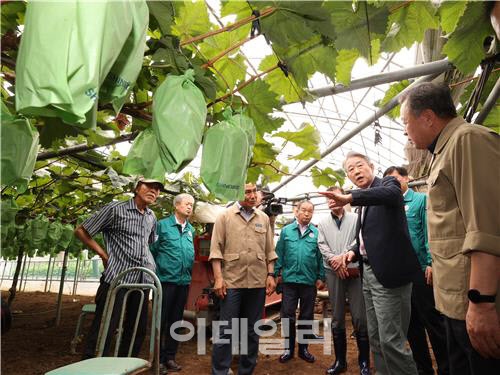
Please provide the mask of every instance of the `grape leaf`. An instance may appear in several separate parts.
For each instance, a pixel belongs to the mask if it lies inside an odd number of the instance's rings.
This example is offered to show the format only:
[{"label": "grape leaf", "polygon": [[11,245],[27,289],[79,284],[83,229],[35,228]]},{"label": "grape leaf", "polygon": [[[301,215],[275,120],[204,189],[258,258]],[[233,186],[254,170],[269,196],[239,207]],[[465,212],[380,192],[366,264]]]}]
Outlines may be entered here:
[{"label": "grape leaf", "polygon": [[272,135],[275,137],[279,137],[284,139],[288,142],[292,142],[299,147],[303,149],[301,153],[290,158],[296,160],[320,159],[319,142],[320,144],[320,133],[315,127],[310,124],[305,123],[301,125],[298,131],[289,132],[278,132]]},{"label": "grape leaf", "polygon": [[245,98],[248,104],[247,107],[247,113],[253,120],[258,133],[262,134],[276,130],[283,124],[284,119],[280,118],[272,118],[270,115],[274,109],[280,109],[281,107],[276,94],[270,88],[268,84],[261,80],[256,80],[241,90],[239,91]]},{"label": "grape leaf", "polygon": [[442,2],[439,6],[438,12],[440,19],[440,25],[444,32],[449,33],[454,31],[460,19],[464,13],[467,6],[467,1],[453,1],[447,0]]},{"label": "grape leaf", "polygon": [[388,52],[398,52],[402,47],[410,48],[416,42],[421,42],[427,29],[437,29],[439,25],[435,7],[430,2],[418,1],[414,1],[410,3],[405,4],[396,10],[389,17],[388,23],[389,27],[386,38],[382,43],[382,50]]},{"label": "grape leaf", "polygon": [[353,49],[347,50],[344,49],[339,51],[336,60],[336,75],[337,81],[345,85],[349,85],[351,78],[351,74],[352,68],[355,62],[359,57],[359,52],[357,49]]},{"label": "grape leaf", "polygon": [[485,38],[490,35],[494,35],[494,30],[486,16],[482,2],[469,2],[459,24],[455,29],[444,46],[442,52],[447,55],[450,60],[462,73],[466,74],[474,71],[485,56],[483,44]]},{"label": "grape leaf", "polygon": [[369,62],[374,62],[379,58],[371,46],[372,41],[381,37],[385,32],[386,27],[389,14],[387,7],[378,8],[363,2],[358,3],[358,7],[354,10],[351,2],[337,1],[325,2],[325,6],[331,14],[334,23],[337,36],[335,43],[336,49],[357,49],[361,55],[368,59]]}]

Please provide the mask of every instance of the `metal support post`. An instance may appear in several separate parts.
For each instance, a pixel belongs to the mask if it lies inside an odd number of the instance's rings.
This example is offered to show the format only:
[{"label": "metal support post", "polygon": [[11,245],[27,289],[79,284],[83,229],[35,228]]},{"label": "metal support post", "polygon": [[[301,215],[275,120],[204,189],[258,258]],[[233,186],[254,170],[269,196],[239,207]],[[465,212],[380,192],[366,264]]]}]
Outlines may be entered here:
[{"label": "metal support post", "polygon": [[0,288],[2,284],[4,279],[5,273],[5,271],[7,267],[7,262],[8,264],[7,260],[4,260],[3,265],[2,275],[0,281]]},{"label": "metal support post", "polygon": [[47,291],[47,289],[49,277],[51,265],[52,258],[53,258],[52,254],[50,254],[48,262],[48,266],[46,278],[44,290],[45,294]]},{"label": "metal support post", "polygon": [[28,257],[28,263],[26,269],[24,280],[24,284],[22,290],[24,293],[26,286],[29,274],[29,270],[31,263],[32,258],[30,257]]},{"label": "metal support post", "polygon": [[67,264],[69,253],[69,245],[65,250],[64,254],[62,271],[61,272],[60,284],[59,289],[58,300],[57,305],[55,322],[55,326],[59,326],[60,324],[61,317],[62,303],[62,297],[64,288],[64,284],[67,266]]},{"label": "metal support post", "polygon": [[19,285],[17,291],[21,292],[22,285],[24,273],[25,268],[28,255],[26,254],[25,253],[23,263],[20,276]]},{"label": "metal support post", "polygon": [[77,259],[76,263],[74,279],[73,288],[72,294],[75,295],[76,293],[77,288],[78,284],[78,278],[79,278],[81,262],[80,261],[80,256],[78,256]]},{"label": "metal support post", "polygon": [[333,95],[341,93],[388,83],[424,76],[436,73],[437,71],[442,72],[452,69],[453,65],[446,59],[423,64],[412,67],[399,70],[394,72],[380,73],[359,79],[352,80],[349,86],[337,85],[333,85],[321,88],[309,90],[307,92],[317,98]]},{"label": "metal support post", "polygon": [[50,275],[48,291],[50,292],[51,288],[51,287],[53,276],[54,271],[55,267],[56,260],[56,256],[53,257],[52,269]]}]

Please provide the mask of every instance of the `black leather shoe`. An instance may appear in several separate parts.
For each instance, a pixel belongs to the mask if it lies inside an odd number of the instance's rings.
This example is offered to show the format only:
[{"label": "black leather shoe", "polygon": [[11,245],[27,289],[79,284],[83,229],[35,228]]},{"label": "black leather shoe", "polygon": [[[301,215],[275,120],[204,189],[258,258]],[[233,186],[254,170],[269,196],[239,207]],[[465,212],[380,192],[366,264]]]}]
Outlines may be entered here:
[{"label": "black leather shoe", "polygon": [[283,363],[287,362],[293,358],[293,352],[289,350],[285,350],[283,354],[279,357],[279,362],[282,363]]},{"label": "black leather shoe", "polygon": [[307,362],[312,363],[315,361],[315,357],[308,351],[307,346],[299,349],[298,355],[299,357],[300,358]]},{"label": "black leather shoe", "polygon": [[326,374],[330,375],[334,375],[343,373],[347,371],[347,364],[346,362],[342,362],[338,360],[337,360],[326,370]]},{"label": "black leather shoe", "polygon": [[175,362],[176,361],[171,359],[166,362],[165,366],[168,372],[177,372],[181,370],[183,368]]},{"label": "black leather shoe", "polygon": [[371,375],[370,369],[369,362],[365,361],[361,362],[360,361],[359,367],[360,365],[360,375]]}]

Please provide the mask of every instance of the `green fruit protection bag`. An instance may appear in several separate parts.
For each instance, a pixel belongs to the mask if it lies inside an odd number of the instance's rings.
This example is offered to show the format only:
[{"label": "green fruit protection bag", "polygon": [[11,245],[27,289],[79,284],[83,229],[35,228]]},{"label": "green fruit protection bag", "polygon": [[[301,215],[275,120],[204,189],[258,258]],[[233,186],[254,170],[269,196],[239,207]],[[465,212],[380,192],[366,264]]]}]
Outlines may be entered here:
[{"label": "green fruit protection bag", "polygon": [[231,111],[224,111],[225,120],[212,127],[206,132],[203,144],[203,148],[201,168],[201,177],[206,187],[219,198],[229,200],[238,200],[243,199],[244,193],[244,186],[247,174],[247,168],[251,158],[256,137],[256,132],[252,120],[246,116],[242,115],[237,115],[231,116]]},{"label": "green fruit protection bag", "polygon": [[12,256],[17,257],[17,252],[11,254],[11,253],[6,250],[8,248],[11,250],[17,242],[16,238],[17,234],[17,228],[15,225],[7,226],[3,226],[0,228],[1,234],[2,258],[6,258],[12,255]]},{"label": "green fruit protection bag", "polygon": [[31,235],[29,241],[31,249],[42,249],[45,241],[47,237],[47,233],[49,228],[49,219],[43,215],[39,215],[34,218],[31,222],[29,227]]},{"label": "green fruit protection bag", "polygon": [[18,206],[13,198],[9,199],[3,199],[0,203],[0,220],[2,229],[10,227],[15,225],[15,218],[19,210]]},{"label": "green fruit protection bag", "polygon": [[70,224],[66,224],[62,226],[61,235],[57,245],[60,250],[65,250],[70,244],[72,240],[74,231],[74,227]]},{"label": "green fruit protection bag", "polygon": [[125,161],[123,169],[123,173],[131,175],[141,175],[149,179],[156,179],[162,182],[165,178],[165,169],[160,158],[160,153],[158,144],[153,130],[150,126],[141,132],[134,141]]},{"label": "green fruit protection bag", "polygon": [[201,144],[205,125],[207,112],[205,100],[202,93],[194,84],[194,71],[190,69],[180,76],[169,75],[155,92],[153,100],[153,119],[152,126],[158,142],[161,160],[167,173],[177,172],[181,170],[194,159]]},{"label": "green fruit protection bag", "polygon": [[25,17],[25,23],[16,64],[16,111],[27,115],[59,117],[66,123],[83,128],[94,128],[96,123],[97,99],[102,103],[111,103],[115,111],[119,112],[137,78],[142,66],[148,24],[149,12],[145,1],[88,1],[68,0],[59,2],[49,2],[35,1],[28,2]]},{"label": "green fruit protection bag", "polygon": [[19,116],[12,116],[2,102],[1,137],[1,186],[7,185],[16,186],[18,193],[25,193],[32,175],[37,155],[39,143],[39,133],[26,118]]},{"label": "green fruit protection bag", "polygon": [[14,199],[5,199],[0,202],[0,215],[1,223],[0,227],[1,243],[2,248],[12,245],[16,232],[15,218],[19,209]]},{"label": "green fruit protection bag", "polygon": [[[42,251],[47,254],[56,253],[56,249],[60,240],[63,228],[63,224],[59,221],[55,221],[49,224],[47,236],[47,240],[45,241],[45,245]],[[42,255],[41,253],[36,255]]]}]

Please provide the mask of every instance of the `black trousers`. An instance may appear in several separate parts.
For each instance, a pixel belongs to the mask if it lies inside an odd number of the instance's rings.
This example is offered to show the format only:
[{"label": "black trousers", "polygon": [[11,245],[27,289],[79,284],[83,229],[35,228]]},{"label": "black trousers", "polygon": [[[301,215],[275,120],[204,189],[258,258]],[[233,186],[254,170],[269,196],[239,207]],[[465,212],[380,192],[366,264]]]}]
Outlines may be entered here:
[{"label": "black trousers", "polygon": [[178,285],[172,283],[162,282],[162,300],[161,321],[160,362],[165,363],[169,360],[174,359],[178,348],[178,341],[173,338],[170,331],[173,323],[182,320],[184,310],[188,297],[189,289],[189,285]]},{"label": "black trousers", "polygon": [[487,359],[481,356],[472,346],[466,329],[466,325],[465,321],[452,319],[445,316],[444,319],[447,337],[447,343],[450,362],[450,375],[493,375],[500,374],[500,359]]},{"label": "black trousers", "polygon": [[[106,300],[110,284],[104,282],[101,277],[101,282],[97,291],[95,299],[96,307],[96,312],[87,337],[83,354],[83,359],[93,358],[96,354],[96,348],[99,331],[103,315]],[[119,347],[118,356],[123,357],[128,356],[128,352],[132,338],[135,322],[137,316],[141,293],[136,291],[132,293],[128,296],[123,325],[123,332],[121,342]],[[136,357],[140,354],[141,347],[145,337],[147,327],[148,319],[149,291],[145,291],[145,295],[135,339],[132,350],[132,356]],[[108,356],[110,351],[110,343],[119,322],[123,302],[126,289],[121,289],[117,294],[106,340],[103,356]]]},{"label": "black trousers", "polygon": [[[239,325],[240,349],[243,353],[242,347],[247,343],[247,354],[240,354],[238,373],[240,375],[252,374],[256,365],[258,352],[259,337],[257,333],[254,329],[254,324],[262,317],[265,302],[266,294],[265,288],[232,288],[227,290],[227,295],[220,302],[220,321],[227,321],[227,324],[221,325],[219,338],[213,336],[214,342],[212,352],[212,375],[226,375],[231,364],[232,358],[232,345],[238,347],[237,343],[233,343],[232,338],[232,334],[228,331],[233,329],[232,318],[239,318],[240,326]],[[243,343],[242,336],[242,319],[246,319],[248,341]],[[218,342],[218,339],[230,341],[227,343]]]},{"label": "black trousers", "polygon": [[437,364],[439,375],[447,375],[450,373],[448,355],[446,344],[446,332],[443,317],[441,313],[435,309],[434,296],[432,286],[426,284],[423,271],[418,280],[414,282],[412,291],[411,302],[411,314],[409,327],[407,336],[418,371],[419,375],[433,375],[434,373],[426,335],[426,330],[429,337]]},{"label": "black trousers", "polygon": [[[285,323],[283,327],[285,336],[291,340],[295,338],[295,332],[291,331],[295,329],[296,317],[296,312],[299,300],[300,300],[299,320],[307,320],[312,322],[310,324],[302,324],[297,327],[298,330],[303,329],[312,330],[312,323],[314,316],[314,304],[316,296],[316,287],[310,285],[294,283],[283,283],[283,294],[281,310],[281,316],[282,322],[288,322],[288,324]],[[289,348],[293,348],[294,344],[285,342],[285,346]],[[299,338],[299,344],[306,344],[306,342],[300,342],[300,335]],[[284,318],[288,318],[288,320],[283,320]]]}]

